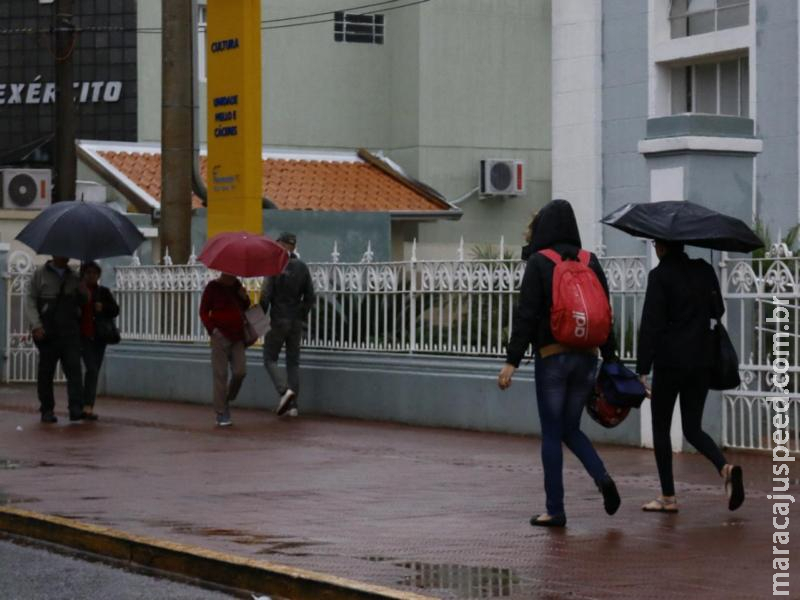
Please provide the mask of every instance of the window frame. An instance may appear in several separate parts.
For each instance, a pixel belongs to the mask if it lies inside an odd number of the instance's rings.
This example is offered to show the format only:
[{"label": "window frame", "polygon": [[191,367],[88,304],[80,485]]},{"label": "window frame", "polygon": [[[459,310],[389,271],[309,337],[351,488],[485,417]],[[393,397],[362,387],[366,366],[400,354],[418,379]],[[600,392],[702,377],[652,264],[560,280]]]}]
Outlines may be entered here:
[{"label": "window frame", "polygon": [[[669,7],[667,12],[669,21],[670,35],[671,39],[678,39],[722,31],[735,28],[731,27],[719,28],[719,11],[730,11],[734,9],[748,7],[748,16],[747,23],[736,27],[744,27],[750,25],[750,20],[749,11],[751,0],[740,0],[738,3],[719,6],[719,0],[715,0],[715,4],[714,8],[699,9],[695,10],[688,9],[681,13],[673,14],[674,0],[669,0]],[[713,27],[710,31],[697,34],[688,33],[688,19],[691,17],[709,14],[713,13]],[[677,36],[673,35],[675,22],[681,19],[687,19],[686,34]]]}]

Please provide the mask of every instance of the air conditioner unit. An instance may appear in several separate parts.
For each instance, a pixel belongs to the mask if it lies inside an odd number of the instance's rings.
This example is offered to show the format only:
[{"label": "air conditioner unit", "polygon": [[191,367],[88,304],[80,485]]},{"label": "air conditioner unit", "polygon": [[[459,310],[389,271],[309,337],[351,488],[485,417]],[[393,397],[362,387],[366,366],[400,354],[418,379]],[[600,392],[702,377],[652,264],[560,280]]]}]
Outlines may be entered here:
[{"label": "air conditioner unit", "polygon": [[49,205],[51,201],[51,171],[47,169],[20,169],[9,168],[0,170],[0,190],[2,194],[2,207],[6,209],[40,209]]},{"label": "air conditioner unit", "polygon": [[511,159],[485,159],[480,161],[480,195],[523,195],[525,191],[524,161]]}]

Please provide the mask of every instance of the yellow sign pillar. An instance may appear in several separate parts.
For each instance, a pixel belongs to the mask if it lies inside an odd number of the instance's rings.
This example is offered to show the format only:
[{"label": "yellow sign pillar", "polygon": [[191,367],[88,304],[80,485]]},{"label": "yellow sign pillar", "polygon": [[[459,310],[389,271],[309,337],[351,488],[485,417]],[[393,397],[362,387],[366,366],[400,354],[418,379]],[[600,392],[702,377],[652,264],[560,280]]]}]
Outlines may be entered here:
[{"label": "yellow sign pillar", "polygon": [[244,231],[263,234],[262,205],[262,176],[261,61],[260,0],[208,0],[206,48],[207,66],[207,88],[208,156],[206,173],[208,194],[208,237],[227,231]]}]

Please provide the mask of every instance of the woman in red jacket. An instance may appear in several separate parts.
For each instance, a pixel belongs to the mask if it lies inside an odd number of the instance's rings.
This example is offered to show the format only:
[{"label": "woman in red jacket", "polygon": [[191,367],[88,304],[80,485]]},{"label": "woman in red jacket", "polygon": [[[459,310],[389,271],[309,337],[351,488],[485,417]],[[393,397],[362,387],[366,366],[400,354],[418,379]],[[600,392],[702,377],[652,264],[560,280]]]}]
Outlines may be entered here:
[{"label": "woman in red jacket", "polygon": [[200,317],[211,338],[211,360],[214,380],[213,401],[218,427],[232,426],[229,405],[236,397],[246,374],[244,331],[244,312],[250,305],[250,299],[244,287],[236,276],[222,273],[217,279],[210,281],[203,292],[200,307]]}]

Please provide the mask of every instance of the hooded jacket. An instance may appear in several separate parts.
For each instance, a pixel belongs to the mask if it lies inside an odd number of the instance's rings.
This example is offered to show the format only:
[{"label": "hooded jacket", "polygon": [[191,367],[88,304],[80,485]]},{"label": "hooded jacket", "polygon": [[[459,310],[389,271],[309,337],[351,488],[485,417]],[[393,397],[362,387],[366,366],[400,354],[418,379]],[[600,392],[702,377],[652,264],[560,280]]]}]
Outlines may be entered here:
[{"label": "hooded jacket", "polygon": [[[531,254],[528,260],[520,290],[519,301],[514,314],[512,334],[508,343],[506,362],[518,367],[528,346],[532,344],[535,351],[548,345],[557,343],[550,328],[550,312],[552,304],[552,287],[555,264],[545,256],[538,254],[540,250],[552,248],[565,258],[576,258],[582,246],[577,222],[571,205],[565,200],[558,199],[552,201],[540,210],[532,235],[530,246]],[[596,256],[591,254],[589,266],[597,276],[607,296],[609,292],[604,272]],[[612,327],[609,338],[601,348],[602,357],[609,361],[614,357],[616,345]]]}]

